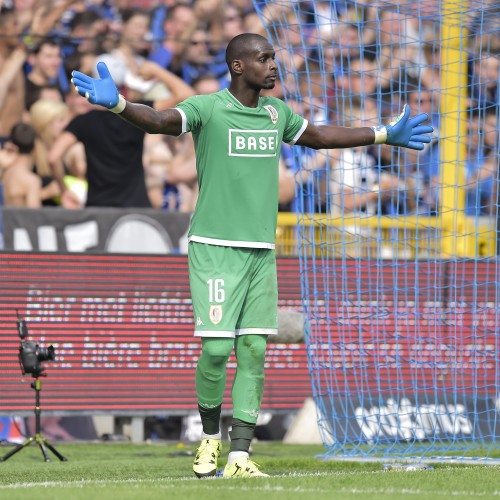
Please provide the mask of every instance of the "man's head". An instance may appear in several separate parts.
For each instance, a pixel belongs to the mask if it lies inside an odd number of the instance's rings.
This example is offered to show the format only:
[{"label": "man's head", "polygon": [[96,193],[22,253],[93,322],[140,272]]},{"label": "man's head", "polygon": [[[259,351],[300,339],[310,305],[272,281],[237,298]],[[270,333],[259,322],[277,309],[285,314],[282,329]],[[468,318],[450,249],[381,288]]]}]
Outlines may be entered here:
[{"label": "man's head", "polygon": [[86,10],[85,11],[76,13],[69,23],[71,42],[75,44],[76,51],[80,53],[87,53],[89,52],[98,53],[106,35],[108,28],[107,20],[100,15],[96,10]]},{"label": "man's head", "polygon": [[12,128],[9,139],[10,142],[17,147],[17,149],[20,154],[30,154],[33,150],[36,136],[35,131],[31,125],[22,122],[17,124]]},{"label": "man's head", "polygon": [[168,9],[167,12],[164,23],[164,30],[169,41],[179,41],[183,33],[195,19],[194,9],[189,5],[181,3],[177,3],[177,4]]},{"label": "man's head", "polygon": [[62,63],[61,49],[58,43],[54,40],[48,39],[44,39],[34,48],[29,57],[29,62],[33,67],[32,72],[36,74],[37,78],[44,81],[44,83],[49,83],[57,77],[59,69]]},{"label": "man's head", "polygon": [[200,27],[193,32],[193,33],[186,51],[185,58],[187,62],[195,65],[200,64],[204,64],[208,63],[210,58],[209,49],[209,42],[210,44],[209,33],[205,30]]},{"label": "man's head", "polygon": [[243,78],[248,87],[256,89],[273,89],[277,76],[277,66],[274,48],[266,38],[260,35],[251,33],[245,33],[235,36],[229,43],[226,50],[226,60],[232,79],[237,78]]},{"label": "man's head", "polygon": [[9,8],[5,6],[0,1],[0,32],[2,35],[0,38],[0,45],[12,48],[16,47],[19,44],[18,40],[20,33],[20,27],[18,26],[15,12],[13,8]]},{"label": "man's head", "polygon": [[148,52],[150,45],[148,38],[149,30],[149,16],[147,12],[140,9],[125,9],[122,13],[122,30],[120,43],[129,47],[136,53]]},{"label": "man's head", "polygon": [[241,13],[235,6],[228,2],[224,10],[223,37],[225,41],[230,40],[234,37],[245,32],[244,28],[243,17]]},{"label": "man's head", "polygon": [[376,62],[368,58],[358,58],[351,61],[347,72],[338,77],[338,85],[350,93],[357,96],[362,95],[367,96],[374,93],[376,91],[378,83],[378,72]]}]

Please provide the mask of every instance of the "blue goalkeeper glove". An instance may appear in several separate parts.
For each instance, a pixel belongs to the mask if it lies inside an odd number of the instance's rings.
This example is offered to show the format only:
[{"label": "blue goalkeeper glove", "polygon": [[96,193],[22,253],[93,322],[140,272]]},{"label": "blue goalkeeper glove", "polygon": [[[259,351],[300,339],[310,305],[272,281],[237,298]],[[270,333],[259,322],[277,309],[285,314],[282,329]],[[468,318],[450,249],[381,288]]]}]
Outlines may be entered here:
[{"label": "blue goalkeeper glove", "polygon": [[403,111],[398,117],[387,125],[382,127],[372,127],[375,133],[375,144],[382,144],[384,143],[389,145],[405,147],[416,150],[424,150],[424,143],[430,143],[431,139],[429,135],[434,131],[433,127],[429,125],[421,125],[424,121],[428,120],[428,115],[423,113],[410,118],[411,111],[409,106],[405,104]]},{"label": "blue goalkeeper glove", "polygon": [[78,71],[73,71],[71,80],[77,91],[81,96],[86,98],[90,103],[103,106],[115,112],[121,112],[123,109],[119,111],[115,109],[122,104],[124,109],[124,98],[119,95],[117,88],[107,66],[104,62],[97,63],[97,69],[100,79],[96,79],[86,75]]}]

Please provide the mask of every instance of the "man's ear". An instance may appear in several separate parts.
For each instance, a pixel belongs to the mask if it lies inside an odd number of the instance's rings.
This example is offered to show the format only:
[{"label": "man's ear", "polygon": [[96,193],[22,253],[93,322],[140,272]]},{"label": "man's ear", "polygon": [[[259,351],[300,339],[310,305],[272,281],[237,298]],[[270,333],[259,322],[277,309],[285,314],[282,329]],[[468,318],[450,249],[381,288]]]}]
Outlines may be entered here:
[{"label": "man's ear", "polygon": [[235,74],[242,74],[244,66],[244,64],[242,60],[241,60],[235,59],[237,60],[233,60],[231,64],[232,69]]}]

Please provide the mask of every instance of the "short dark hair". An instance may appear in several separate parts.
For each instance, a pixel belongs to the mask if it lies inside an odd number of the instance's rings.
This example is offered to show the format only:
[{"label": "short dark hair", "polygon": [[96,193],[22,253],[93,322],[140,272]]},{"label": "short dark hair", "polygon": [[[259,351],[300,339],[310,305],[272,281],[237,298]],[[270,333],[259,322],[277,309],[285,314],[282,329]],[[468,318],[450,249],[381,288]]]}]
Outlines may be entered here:
[{"label": "short dark hair", "polygon": [[150,15],[147,10],[142,9],[138,8],[125,8],[120,11],[120,16],[123,24],[127,23],[131,19],[136,16],[139,16],[150,17]]},{"label": "short dark hair", "polygon": [[182,2],[176,2],[175,4],[168,8],[168,9],[165,16],[165,20],[170,20],[173,18],[176,11],[182,8],[187,8],[191,10],[193,10],[193,8],[190,4],[190,3],[184,1]]},{"label": "short dark hair", "polygon": [[34,147],[36,134],[34,128],[30,125],[21,121],[12,127],[10,135],[10,140],[18,149],[20,154],[28,154],[32,152]]},{"label": "short dark hair", "polygon": [[70,30],[74,30],[77,27],[81,26],[89,28],[97,21],[103,19],[101,15],[97,12],[93,10],[88,10],[81,12],[77,12],[73,17],[69,23]]},{"label": "short dark hair", "polygon": [[41,49],[45,46],[56,47],[60,48],[61,46],[60,42],[55,38],[51,37],[47,38],[44,38],[38,41],[33,47],[30,51],[31,54],[35,54],[36,55],[40,53]]},{"label": "short dark hair", "polygon": [[253,33],[244,33],[236,36],[230,41],[226,49],[225,59],[228,67],[230,68],[232,61],[239,59],[243,59],[247,57],[258,43],[271,43],[266,38],[261,35]]}]

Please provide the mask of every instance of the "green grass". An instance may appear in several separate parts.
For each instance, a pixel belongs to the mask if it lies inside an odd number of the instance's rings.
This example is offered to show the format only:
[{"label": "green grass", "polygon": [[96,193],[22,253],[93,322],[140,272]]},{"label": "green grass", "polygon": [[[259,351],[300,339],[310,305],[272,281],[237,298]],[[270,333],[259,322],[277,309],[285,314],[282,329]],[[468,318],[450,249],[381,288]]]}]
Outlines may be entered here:
[{"label": "green grass", "polygon": [[[434,464],[435,470],[384,472],[381,463],[324,461],[314,458],[325,450],[319,445],[286,445],[279,443],[255,443],[253,458],[270,477],[249,479],[220,479],[197,480],[192,473],[192,454],[195,450],[195,445],[155,444],[115,444],[111,443],[79,444],[56,444],[57,449],[69,459],[62,463],[50,453],[52,461],[45,463],[39,447],[33,444],[0,464],[0,498],[8,500],[27,499],[34,500],[125,500],[129,499],[230,500],[279,500],[385,499],[475,499],[500,499],[500,466],[453,464]],[[0,456],[4,455],[12,448],[1,447]],[[224,442],[223,457],[227,457],[228,445]]]}]

